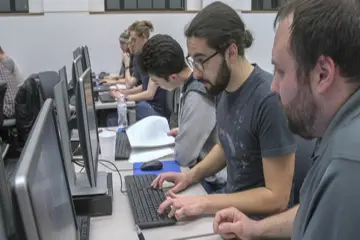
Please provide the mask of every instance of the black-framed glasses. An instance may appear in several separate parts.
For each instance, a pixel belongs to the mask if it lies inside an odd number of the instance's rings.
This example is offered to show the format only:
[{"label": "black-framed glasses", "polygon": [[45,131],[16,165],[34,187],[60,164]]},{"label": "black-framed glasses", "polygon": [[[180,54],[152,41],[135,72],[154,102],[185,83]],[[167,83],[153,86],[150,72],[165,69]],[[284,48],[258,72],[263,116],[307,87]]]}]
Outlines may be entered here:
[{"label": "black-framed glasses", "polygon": [[202,61],[198,61],[193,59],[191,56],[187,56],[186,58],[187,62],[188,63],[190,67],[194,69],[195,68],[200,71],[203,72],[205,70],[204,65],[204,64],[215,56],[220,52],[217,51]]}]

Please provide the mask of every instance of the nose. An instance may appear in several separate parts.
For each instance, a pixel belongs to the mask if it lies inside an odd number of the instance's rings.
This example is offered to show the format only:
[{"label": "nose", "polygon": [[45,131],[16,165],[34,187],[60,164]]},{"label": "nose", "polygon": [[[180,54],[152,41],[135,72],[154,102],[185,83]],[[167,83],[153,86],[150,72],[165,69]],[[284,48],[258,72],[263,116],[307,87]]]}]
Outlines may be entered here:
[{"label": "nose", "polygon": [[193,69],[193,74],[195,79],[202,79],[203,73],[196,68]]},{"label": "nose", "polygon": [[271,91],[274,92],[278,92],[279,91],[278,86],[277,79],[275,76],[271,84]]}]

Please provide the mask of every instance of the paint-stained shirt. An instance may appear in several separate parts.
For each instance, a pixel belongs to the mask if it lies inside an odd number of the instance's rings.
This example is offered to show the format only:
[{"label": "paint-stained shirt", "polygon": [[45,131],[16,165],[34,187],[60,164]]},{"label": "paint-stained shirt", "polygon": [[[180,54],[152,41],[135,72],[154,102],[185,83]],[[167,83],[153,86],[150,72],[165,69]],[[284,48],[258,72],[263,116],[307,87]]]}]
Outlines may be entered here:
[{"label": "paint-stained shirt", "polygon": [[227,193],[237,192],[259,187],[263,187],[265,184],[263,170],[262,158],[276,157],[292,153],[296,151],[296,143],[293,134],[289,131],[287,120],[277,94],[271,92],[270,88],[273,76],[256,65],[250,76],[240,88],[234,92],[223,92],[218,96],[217,103],[217,115],[218,133],[219,139],[225,153],[227,162],[227,184],[224,190]]}]

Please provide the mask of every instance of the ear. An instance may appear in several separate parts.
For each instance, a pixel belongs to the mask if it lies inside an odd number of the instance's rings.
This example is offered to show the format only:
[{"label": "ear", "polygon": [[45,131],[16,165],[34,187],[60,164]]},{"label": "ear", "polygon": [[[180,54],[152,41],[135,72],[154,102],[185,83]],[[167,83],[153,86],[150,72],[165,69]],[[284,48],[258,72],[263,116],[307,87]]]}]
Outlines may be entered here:
[{"label": "ear", "polygon": [[169,77],[168,81],[169,79],[169,81],[173,81],[177,80],[177,74],[171,74]]},{"label": "ear", "polygon": [[236,45],[236,44],[233,43],[226,49],[225,54],[225,58],[229,65],[233,64],[237,61],[238,57],[238,49]]},{"label": "ear", "polygon": [[335,77],[336,71],[336,67],[334,62],[331,57],[325,56],[320,56],[318,60],[317,64],[315,68],[315,80],[314,82],[316,91],[320,94],[322,94],[326,92],[333,85]]}]

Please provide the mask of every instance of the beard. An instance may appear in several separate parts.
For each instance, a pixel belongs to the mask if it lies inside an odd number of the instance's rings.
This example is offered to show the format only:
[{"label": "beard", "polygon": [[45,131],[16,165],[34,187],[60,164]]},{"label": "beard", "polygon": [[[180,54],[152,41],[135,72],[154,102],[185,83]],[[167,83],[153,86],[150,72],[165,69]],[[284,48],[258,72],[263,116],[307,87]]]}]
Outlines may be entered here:
[{"label": "beard", "polygon": [[313,96],[310,89],[309,85],[302,85],[299,89],[296,96],[291,102],[284,106],[284,110],[288,120],[288,124],[289,128],[293,133],[302,137],[309,140],[314,138],[314,126],[316,119],[316,113],[318,112],[318,108],[316,104]]},{"label": "beard", "polygon": [[213,96],[215,96],[219,94],[223,91],[225,90],[229,83],[231,75],[231,72],[229,68],[226,63],[225,59],[224,59],[221,65],[215,80],[215,82],[213,85],[209,80],[205,79],[199,80],[203,82],[208,93],[209,94]]}]

